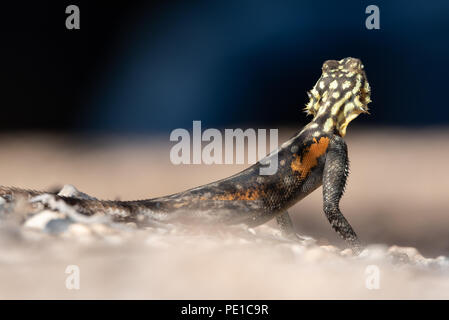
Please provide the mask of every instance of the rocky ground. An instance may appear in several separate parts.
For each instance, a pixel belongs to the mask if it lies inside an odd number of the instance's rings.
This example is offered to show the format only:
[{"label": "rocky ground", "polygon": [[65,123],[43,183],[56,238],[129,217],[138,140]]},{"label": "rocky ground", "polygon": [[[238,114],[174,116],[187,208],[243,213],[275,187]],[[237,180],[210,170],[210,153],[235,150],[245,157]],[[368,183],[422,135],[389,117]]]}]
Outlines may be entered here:
[{"label": "rocky ground", "polygon": [[[334,234],[321,211],[320,190],[289,210],[302,241],[293,241],[283,238],[273,223],[251,229],[240,226],[228,227],[188,228],[171,225],[158,228],[138,229],[133,224],[121,225],[99,217],[86,219],[68,211],[63,213],[42,208],[35,212],[24,199],[12,205],[0,200],[0,299],[21,298],[72,298],[247,299],[359,298],[363,299],[428,298],[449,298],[449,223],[448,206],[449,172],[447,168],[449,130],[429,130],[409,132],[386,129],[371,131],[352,130],[347,139],[352,167],[347,190],[341,205],[342,210],[367,246],[360,256],[353,256]],[[169,140],[132,137],[128,139],[111,137],[91,139],[59,137],[38,135],[1,136],[0,170],[1,184],[38,189],[59,190],[63,183],[71,183],[84,192],[99,198],[138,199],[172,193],[230,175],[246,166],[174,166],[169,161]],[[286,129],[281,132],[281,141],[293,132]]]}]

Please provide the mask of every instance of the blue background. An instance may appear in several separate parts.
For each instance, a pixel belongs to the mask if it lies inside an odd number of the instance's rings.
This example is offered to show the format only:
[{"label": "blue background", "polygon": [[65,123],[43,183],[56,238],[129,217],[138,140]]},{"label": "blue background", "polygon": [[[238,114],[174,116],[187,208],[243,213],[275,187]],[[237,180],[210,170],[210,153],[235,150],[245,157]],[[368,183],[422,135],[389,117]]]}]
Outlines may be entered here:
[{"label": "blue background", "polygon": [[[3,115],[1,130],[51,130],[73,132],[166,133],[178,127],[191,128],[193,120],[202,120],[204,127],[231,127],[242,126],[275,127],[281,125],[300,126],[309,120],[301,110],[307,101],[306,91],[311,89],[320,75],[322,62],[328,59],[339,59],[349,56],[360,58],[364,63],[372,89],[371,116],[357,119],[357,125],[424,126],[449,124],[448,80],[449,70],[448,63],[449,1],[229,1],[180,1],[117,3],[102,1],[43,2],[26,6],[12,6],[4,11],[1,32],[5,43],[1,54],[5,78]],[[81,30],[65,30],[65,6],[72,3],[79,5],[81,13]],[[380,30],[367,30],[365,26],[365,7],[375,3],[380,9]]]}]

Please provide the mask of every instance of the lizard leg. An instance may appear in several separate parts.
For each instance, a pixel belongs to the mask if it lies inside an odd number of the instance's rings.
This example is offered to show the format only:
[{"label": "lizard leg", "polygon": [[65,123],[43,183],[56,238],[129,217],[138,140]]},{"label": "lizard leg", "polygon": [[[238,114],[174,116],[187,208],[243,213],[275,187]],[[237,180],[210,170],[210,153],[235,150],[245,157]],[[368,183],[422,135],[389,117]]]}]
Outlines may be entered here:
[{"label": "lizard leg", "polygon": [[354,253],[358,254],[361,250],[361,244],[356,234],[351,226],[341,212],[339,207],[339,203],[344,191],[348,174],[349,174],[349,164],[346,144],[342,138],[338,136],[334,136],[329,145],[326,158],[323,175],[323,206],[324,212],[333,229],[341,236],[352,249]]},{"label": "lizard leg", "polygon": [[283,213],[276,216],[276,220],[279,227],[281,231],[283,236],[290,238],[296,237],[296,234],[294,230],[292,221],[287,211],[283,212]]}]

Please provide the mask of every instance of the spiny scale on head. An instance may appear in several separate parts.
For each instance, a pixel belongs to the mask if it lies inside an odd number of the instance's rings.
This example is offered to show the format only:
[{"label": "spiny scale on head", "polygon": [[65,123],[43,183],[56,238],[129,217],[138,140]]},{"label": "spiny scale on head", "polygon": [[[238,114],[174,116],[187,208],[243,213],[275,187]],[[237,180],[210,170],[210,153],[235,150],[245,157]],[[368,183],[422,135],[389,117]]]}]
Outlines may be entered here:
[{"label": "spiny scale on head", "polygon": [[322,75],[310,92],[308,92],[309,100],[305,108],[306,113],[314,116],[313,122],[321,124],[324,130],[329,132],[336,129],[343,137],[346,133],[346,126],[361,113],[368,113],[368,105],[370,101],[370,87],[363,69],[364,68],[360,60],[355,58],[345,58],[339,61],[331,60],[324,62],[322,69]]}]

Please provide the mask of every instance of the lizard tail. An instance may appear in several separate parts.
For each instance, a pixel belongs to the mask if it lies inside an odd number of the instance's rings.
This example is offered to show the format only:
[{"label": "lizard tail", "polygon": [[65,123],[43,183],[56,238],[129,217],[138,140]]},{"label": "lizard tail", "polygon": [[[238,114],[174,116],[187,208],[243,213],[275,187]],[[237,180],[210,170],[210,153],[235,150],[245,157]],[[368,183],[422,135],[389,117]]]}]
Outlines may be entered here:
[{"label": "lizard tail", "polygon": [[12,187],[0,186],[0,197],[1,197],[8,201],[11,201],[20,197],[26,198],[27,199],[31,199],[31,198],[45,193],[49,193],[54,194],[53,192],[43,191],[39,191],[33,190],[23,189]]}]

